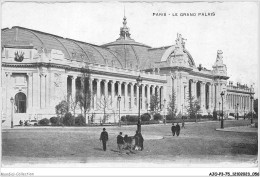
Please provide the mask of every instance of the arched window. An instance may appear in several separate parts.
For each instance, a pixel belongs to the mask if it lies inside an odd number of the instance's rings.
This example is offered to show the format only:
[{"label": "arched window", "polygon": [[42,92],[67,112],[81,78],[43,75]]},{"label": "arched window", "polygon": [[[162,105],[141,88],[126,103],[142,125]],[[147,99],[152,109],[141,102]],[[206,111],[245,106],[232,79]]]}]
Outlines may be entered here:
[{"label": "arched window", "polygon": [[15,97],[15,112],[18,113],[26,113],[26,95],[24,93],[20,92],[16,94]]}]

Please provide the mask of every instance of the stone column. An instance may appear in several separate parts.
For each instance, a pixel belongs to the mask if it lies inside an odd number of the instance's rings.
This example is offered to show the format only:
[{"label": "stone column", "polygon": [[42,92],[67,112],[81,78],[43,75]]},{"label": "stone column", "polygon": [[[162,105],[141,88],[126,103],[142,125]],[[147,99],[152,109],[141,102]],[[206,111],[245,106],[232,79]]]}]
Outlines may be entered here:
[{"label": "stone column", "polygon": [[40,108],[45,108],[45,102],[46,98],[45,95],[46,91],[45,93],[46,87],[46,81],[45,83],[46,79],[45,81],[46,75],[45,73],[41,73],[40,79],[42,80],[40,80],[41,84],[41,90],[40,99],[41,101],[40,106],[41,104]]},{"label": "stone column", "polygon": [[99,109],[100,99],[100,95],[101,91],[100,88],[100,84],[101,80],[100,79],[96,79],[97,86],[96,99],[96,109]]},{"label": "stone column", "polygon": [[139,85],[137,85],[137,90],[136,94],[137,92],[136,97],[136,101],[137,99],[136,106],[137,110],[138,109],[139,103]]},{"label": "stone column", "polygon": [[205,106],[205,84],[203,81],[201,84],[201,107],[204,112],[205,110],[206,107]]},{"label": "stone column", "polygon": [[111,96],[112,104],[112,108],[115,108],[116,107],[117,97],[115,100],[115,87],[114,86],[115,82],[112,80],[110,81],[111,85]]},{"label": "stone column", "polygon": [[[91,96],[90,97],[91,101],[90,99],[90,110],[94,109],[94,101],[93,94],[94,96],[93,91],[93,80],[90,76],[88,80],[89,84],[89,91]],[[76,86],[75,85],[75,79],[74,82],[74,90]],[[74,99],[75,97],[75,93],[74,94]],[[75,90],[73,91],[75,92]]]},{"label": "stone column", "polygon": [[142,99],[142,103],[141,101],[142,106],[141,106],[143,111],[144,109],[145,111],[145,86],[143,83],[141,86],[142,92],[142,96],[141,94]]},{"label": "stone column", "polygon": [[125,92],[124,101],[124,109],[127,110],[128,104],[128,97],[127,93],[128,95],[127,90],[128,85],[125,81],[124,84],[124,94]]},{"label": "stone column", "polygon": [[132,83],[130,83],[130,88],[131,94],[130,92],[131,102],[131,110],[135,109],[134,108],[134,84]]},{"label": "stone column", "polygon": [[117,81],[118,85],[118,97],[120,94],[121,98],[120,105],[120,109],[122,109],[122,95],[121,86],[121,82],[119,81]]},{"label": "stone column", "polygon": [[50,73],[46,73],[46,107],[50,107],[50,98],[51,100],[50,95]]},{"label": "stone column", "polygon": [[193,94],[195,95],[193,95],[196,101],[197,99],[197,81],[195,81],[197,80],[193,81],[193,87],[194,85],[193,90],[194,88]]},{"label": "stone column", "polygon": [[151,95],[150,90],[150,86],[151,85],[147,84],[147,103],[148,105],[147,110],[150,110],[150,93]]},{"label": "stone column", "polygon": [[212,88],[211,90],[212,85],[211,82],[208,86],[208,100],[209,108],[210,112],[212,108]]},{"label": "stone column", "polygon": [[104,86],[104,95],[107,99],[108,97],[108,81],[107,80],[103,80]]},{"label": "stone column", "polygon": [[33,89],[32,76],[32,73],[27,73],[28,77],[28,86],[27,84],[28,91],[28,95],[27,99],[28,103],[28,110],[30,111],[32,109],[32,105],[33,97],[32,98],[33,92],[32,93]]},{"label": "stone column", "polygon": [[76,76],[72,76],[71,79],[72,81],[71,84],[72,82],[71,87],[72,87],[71,92],[71,97],[73,102],[77,101],[76,100],[76,82],[75,82],[77,77]]}]

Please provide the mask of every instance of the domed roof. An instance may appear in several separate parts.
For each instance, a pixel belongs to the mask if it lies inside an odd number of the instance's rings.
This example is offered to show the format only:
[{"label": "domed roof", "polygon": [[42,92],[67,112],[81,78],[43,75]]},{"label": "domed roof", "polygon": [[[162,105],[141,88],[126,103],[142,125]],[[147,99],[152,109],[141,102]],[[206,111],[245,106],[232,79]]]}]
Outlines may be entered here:
[{"label": "domed roof", "polygon": [[74,40],[65,38],[55,35],[38,31],[17,26],[10,29],[6,28],[7,29],[2,29],[2,36],[1,40],[2,46],[7,47],[13,46],[19,44],[23,45],[28,44],[32,45],[34,49],[40,50],[38,49],[43,49],[48,52],[49,52],[53,49],[62,51],[64,55],[65,59],[72,60],[80,61],[88,63],[98,64],[112,66],[122,68],[123,66],[120,61],[117,57],[115,53],[106,48],[84,42]]},{"label": "domed roof", "polygon": [[150,46],[137,42],[133,39],[130,36],[130,29],[125,25],[127,24],[126,17],[124,17],[123,20],[123,27],[120,28],[120,35],[118,39],[116,41],[101,45],[103,46],[101,47],[105,47],[115,52],[117,58],[120,58],[120,61],[123,65],[123,67],[133,69],[142,69],[142,67],[141,67],[146,61],[149,57],[148,49],[151,48]]}]

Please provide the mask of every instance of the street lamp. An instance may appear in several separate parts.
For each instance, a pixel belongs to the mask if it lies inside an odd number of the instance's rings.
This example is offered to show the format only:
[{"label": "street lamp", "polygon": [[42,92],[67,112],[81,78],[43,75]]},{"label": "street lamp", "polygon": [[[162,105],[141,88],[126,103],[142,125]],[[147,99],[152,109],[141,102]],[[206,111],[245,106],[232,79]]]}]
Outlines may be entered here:
[{"label": "street lamp", "polygon": [[138,116],[137,131],[141,133],[141,118],[140,114],[141,106],[141,92],[140,87],[141,89],[140,85],[141,86],[142,79],[140,75],[139,75],[136,80],[137,81],[137,85],[139,90],[139,105]]},{"label": "street lamp", "polygon": [[219,102],[219,122],[220,120],[220,108],[221,102]]},{"label": "street lamp", "polygon": [[121,127],[121,123],[120,112],[120,106],[121,96],[119,94],[118,98],[119,106],[119,127]]},{"label": "street lamp", "polygon": [[251,124],[253,124],[253,107],[252,103],[253,97],[254,96],[250,95],[251,103]]},{"label": "street lamp", "polygon": [[221,126],[222,130],[224,127],[224,122],[223,115],[224,117],[223,110],[223,98],[225,94],[223,90],[220,95],[221,95],[222,101],[222,113]]},{"label": "street lamp", "polygon": [[10,98],[11,106],[11,128],[13,128],[13,108],[14,98],[12,97]]},{"label": "street lamp", "polygon": [[164,124],[166,124],[166,112],[165,114],[166,108],[166,99],[164,99]]},{"label": "street lamp", "polygon": [[237,103],[237,120],[240,118],[238,117],[239,115],[238,111],[239,103]]},{"label": "street lamp", "polygon": [[244,107],[244,121],[245,119],[245,105]]}]

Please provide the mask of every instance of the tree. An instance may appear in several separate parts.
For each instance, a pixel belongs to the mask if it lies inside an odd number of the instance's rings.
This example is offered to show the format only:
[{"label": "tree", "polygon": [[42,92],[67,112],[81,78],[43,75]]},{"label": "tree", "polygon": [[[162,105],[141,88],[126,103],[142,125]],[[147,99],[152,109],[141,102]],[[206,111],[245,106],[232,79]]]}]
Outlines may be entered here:
[{"label": "tree", "polygon": [[59,103],[59,104],[55,106],[56,114],[59,116],[64,116],[69,110],[69,105],[67,101],[63,100]]},{"label": "tree", "polygon": [[254,102],[254,110],[257,116],[258,114],[258,99],[255,99]]},{"label": "tree", "polygon": [[111,99],[107,96],[102,95],[100,99],[98,100],[96,101],[98,101],[97,105],[98,109],[102,110],[103,114],[103,118],[102,122],[105,123],[107,119],[107,114],[108,110],[111,110],[109,109],[113,107],[110,105],[114,105],[112,103],[112,97]]},{"label": "tree", "polygon": [[[91,108],[92,93],[91,92],[90,86],[91,86],[88,81],[89,75],[89,70],[87,69],[82,69],[81,86],[81,87],[78,91],[77,89],[76,97],[76,101],[73,105],[76,109],[77,104],[79,105],[81,112],[83,115],[86,120],[86,116],[87,112],[89,112]],[[89,120],[88,121],[89,123]]]},{"label": "tree", "polygon": [[156,93],[156,94],[151,96],[150,106],[150,110],[154,112],[152,113],[159,113],[161,109],[160,106],[160,98],[158,93]]},{"label": "tree", "polygon": [[188,113],[190,118],[195,118],[196,120],[197,123],[197,114],[200,109],[200,106],[198,101],[194,99],[196,98],[193,96],[192,97],[190,93],[187,98],[188,106],[187,104],[186,109]]},{"label": "tree", "polygon": [[168,113],[169,116],[170,114],[171,118],[175,117],[176,111],[177,111],[176,106],[176,95],[174,91],[173,90],[171,95],[169,95],[169,101],[167,109]]}]

